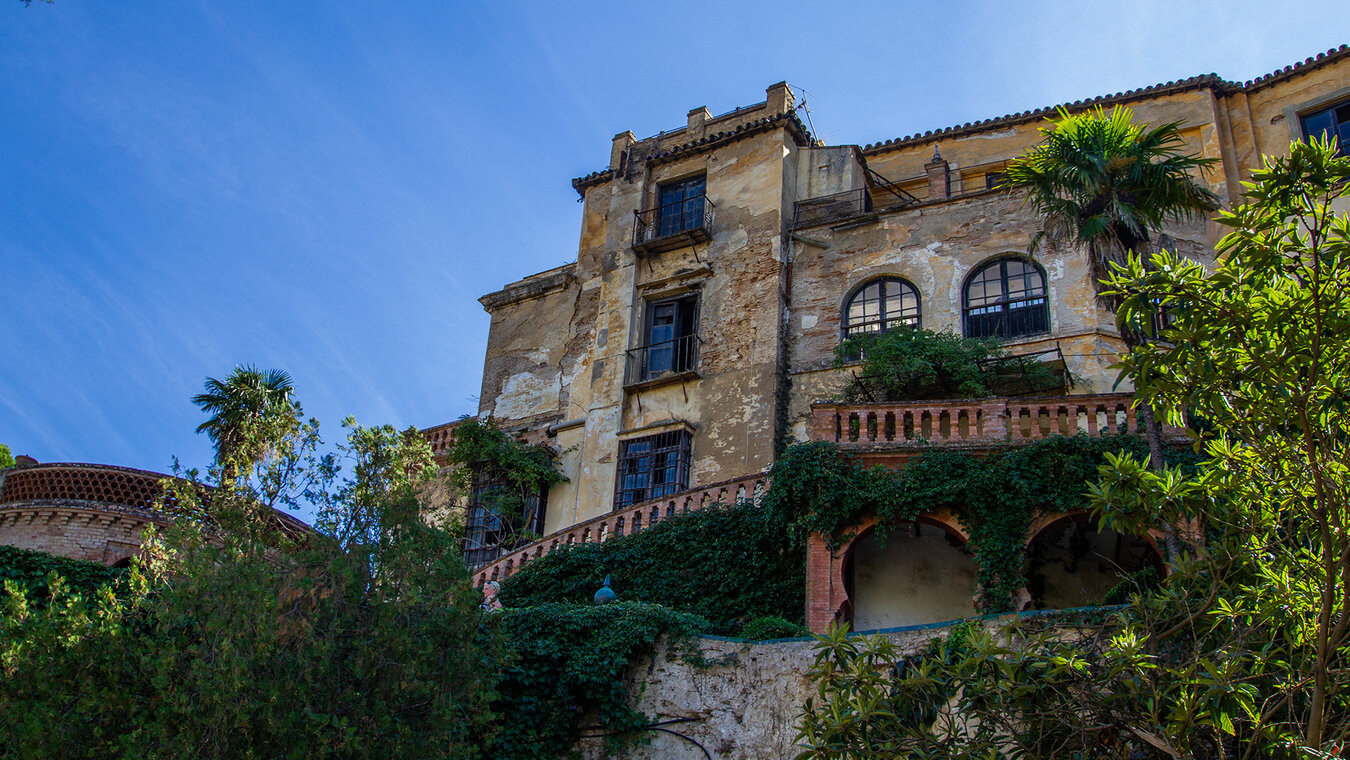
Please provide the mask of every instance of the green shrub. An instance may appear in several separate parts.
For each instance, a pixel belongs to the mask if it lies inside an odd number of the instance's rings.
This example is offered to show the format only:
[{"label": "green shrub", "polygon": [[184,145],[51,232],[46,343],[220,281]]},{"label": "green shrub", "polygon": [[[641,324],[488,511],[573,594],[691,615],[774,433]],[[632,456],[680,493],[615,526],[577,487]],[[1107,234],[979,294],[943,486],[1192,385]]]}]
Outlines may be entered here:
[{"label": "green shrub", "polygon": [[803,625],[773,616],[761,616],[748,621],[739,634],[738,638],[760,641],[772,639],[801,637],[809,635],[808,629]]},{"label": "green shrub", "polygon": [[562,547],[529,564],[502,584],[501,597],[506,606],[518,607],[560,602],[589,603],[606,575],[612,576],[612,587],[621,600],[653,603],[706,618],[710,623],[704,632],[730,635],[739,631],[746,620],[763,616],[776,616],[800,622],[804,615],[804,550],[790,545],[781,527],[763,510],[747,503],[734,506],[715,505],[665,519],[643,532],[610,540]]},{"label": "green shrub", "polygon": [[896,323],[885,331],[857,335],[842,342],[836,349],[835,367],[840,367],[861,360],[860,370],[840,392],[841,401],[851,402],[984,397],[1004,392],[1027,393],[1060,387],[1064,378],[1045,364],[1032,358],[1009,356],[998,338],[969,338]]}]

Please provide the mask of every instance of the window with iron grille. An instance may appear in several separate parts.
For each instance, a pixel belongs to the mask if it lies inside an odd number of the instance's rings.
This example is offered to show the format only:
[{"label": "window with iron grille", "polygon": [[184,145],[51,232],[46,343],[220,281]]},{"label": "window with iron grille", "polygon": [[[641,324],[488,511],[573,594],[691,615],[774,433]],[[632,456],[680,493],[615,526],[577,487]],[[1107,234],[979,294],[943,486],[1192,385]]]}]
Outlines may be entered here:
[{"label": "window with iron grille", "polygon": [[998,337],[1007,339],[1048,332],[1050,325],[1045,276],[1035,264],[1021,259],[1003,259],[984,265],[968,278],[964,293],[964,317],[966,337]]},{"label": "window with iron grille", "polygon": [[1330,138],[1335,137],[1338,141],[1338,156],[1350,156],[1350,101],[1343,101],[1328,107],[1302,115],[1300,119],[1304,136],[1309,139],[1325,137]]},{"label": "window with iron grille", "polygon": [[464,561],[471,569],[492,561],[532,537],[543,536],[547,502],[547,486],[536,492],[522,494],[504,480],[488,474],[475,475],[469,506],[467,510],[463,548]]},{"label": "window with iron grille", "polygon": [[691,447],[691,437],[687,431],[679,430],[621,442],[615,503],[616,509],[687,490]]},{"label": "window with iron grille", "polygon": [[660,186],[659,190],[657,224],[657,237],[666,237],[701,227],[704,222],[704,201],[706,190],[706,176],[699,176],[677,182]]},{"label": "window with iron grille", "polygon": [[918,291],[908,281],[897,278],[883,278],[868,283],[859,288],[847,302],[844,313],[843,335],[845,339],[868,333],[884,331],[898,324],[903,324],[915,327],[920,327],[920,307]]}]

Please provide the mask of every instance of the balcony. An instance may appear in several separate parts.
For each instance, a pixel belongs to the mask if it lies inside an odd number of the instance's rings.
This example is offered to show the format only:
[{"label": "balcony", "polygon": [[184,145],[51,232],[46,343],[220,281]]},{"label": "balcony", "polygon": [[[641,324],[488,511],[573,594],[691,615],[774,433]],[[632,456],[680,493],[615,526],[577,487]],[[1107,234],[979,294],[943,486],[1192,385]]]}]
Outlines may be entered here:
[{"label": "balcony", "polygon": [[626,351],[625,387],[635,386],[697,376],[696,367],[701,339],[697,333],[690,334],[632,349]]},{"label": "balcony", "polygon": [[[1034,398],[992,398],[963,400],[854,404],[823,402],[812,405],[813,425],[811,433],[812,440],[834,442],[844,448],[876,451],[922,449],[932,446],[957,449],[986,449],[1028,444],[1052,436],[1135,434],[1140,432],[1130,393]],[[1183,429],[1163,425],[1163,439],[1174,444],[1188,440]]]},{"label": "balcony", "polygon": [[643,212],[634,211],[633,250],[640,254],[656,253],[690,246],[698,242],[710,241],[715,208],[706,195],[698,195],[673,205],[662,206]]},{"label": "balcony", "polygon": [[858,217],[873,211],[873,202],[870,194],[865,188],[799,201],[794,204],[793,229],[835,222],[841,222]]}]

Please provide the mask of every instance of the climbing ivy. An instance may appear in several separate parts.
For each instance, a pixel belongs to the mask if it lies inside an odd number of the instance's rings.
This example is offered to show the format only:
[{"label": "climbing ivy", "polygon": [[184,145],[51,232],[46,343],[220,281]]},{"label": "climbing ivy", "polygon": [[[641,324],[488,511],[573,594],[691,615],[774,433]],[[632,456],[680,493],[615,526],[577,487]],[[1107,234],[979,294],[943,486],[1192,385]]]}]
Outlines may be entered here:
[{"label": "climbing ivy", "polygon": [[[828,544],[836,548],[847,541],[858,522],[868,513],[876,513],[878,535],[883,538],[889,528],[927,512],[948,509],[957,515],[969,533],[968,547],[975,561],[982,597],[978,606],[987,613],[1010,610],[1013,593],[1026,583],[1023,571],[1025,556],[1024,538],[1034,515],[1088,509],[1087,483],[1097,479],[1097,468],[1105,462],[1105,454],[1126,451],[1140,458],[1147,454],[1146,444],[1136,436],[1053,437],[1029,445],[981,457],[971,453],[933,450],[915,459],[899,472],[880,466],[868,468],[833,444],[820,442],[791,445],[774,466],[764,506],[797,546],[813,533],[824,534]],[[1188,452],[1168,452],[1168,464],[1194,463],[1196,456]]]},{"label": "climbing ivy", "polygon": [[625,675],[630,665],[654,653],[659,638],[666,637],[676,655],[699,659],[689,646],[693,633],[706,629],[709,623],[700,617],[652,604],[621,602],[603,606],[555,603],[503,611],[489,619],[490,625],[499,625],[506,644],[507,659],[497,686],[498,697],[492,709],[500,716],[486,746],[483,757],[531,759],[558,758],[583,735],[606,736],[614,750],[644,737],[643,727],[653,721],[628,704]]},{"label": "climbing ivy", "polygon": [[790,542],[769,513],[747,502],[736,505],[716,505],[666,518],[646,531],[597,543],[583,543],[560,548],[531,563],[502,583],[501,600],[510,608],[558,602],[588,603],[606,575],[612,576],[614,589],[622,600],[656,603],[705,618],[709,623],[701,632],[734,635],[752,618],[775,615],[800,624],[804,613],[804,554],[801,545]]},{"label": "climbing ivy", "polygon": [[59,575],[64,579],[68,590],[91,598],[99,587],[114,584],[123,574],[124,570],[107,567],[98,563],[77,560],[0,544],[0,586],[5,581],[14,581],[29,600],[37,601],[48,598],[52,574]]}]

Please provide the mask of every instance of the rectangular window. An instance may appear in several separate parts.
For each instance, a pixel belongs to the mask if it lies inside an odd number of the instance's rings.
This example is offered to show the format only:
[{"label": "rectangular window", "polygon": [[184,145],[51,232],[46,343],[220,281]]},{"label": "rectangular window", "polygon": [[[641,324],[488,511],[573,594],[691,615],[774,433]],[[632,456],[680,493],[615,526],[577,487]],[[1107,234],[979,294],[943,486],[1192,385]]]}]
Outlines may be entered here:
[{"label": "rectangular window", "polygon": [[1338,155],[1343,156],[1350,156],[1350,100],[1300,116],[1301,124],[1304,136],[1309,139],[1317,137],[1335,137],[1338,141]]},{"label": "rectangular window", "polygon": [[706,176],[699,176],[659,187],[657,221],[658,237],[666,237],[702,227],[704,223],[704,202],[706,186]]},{"label": "rectangular window", "polygon": [[618,509],[652,499],[674,494],[687,489],[692,436],[687,431],[679,430],[621,442],[621,446],[615,502],[615,508]]},{"label": "rectangular window", "polygon": [[693,370],[697,358],[698,336],[698,295],[691,295],[648,303],[644,332],[644,343],[637,356],[639,367],[637,377],[638,381],[656,378],[668,373],[679,373]]},{"label": "rectangular window", "polygon": [[463,554],[465,563],[472,569],[492,561],[535,537],[543,535],[547,503],[547,486],[536,492],[522,494],[510,487],[505,480],[481,473],[475,475],[466,518]]}]

